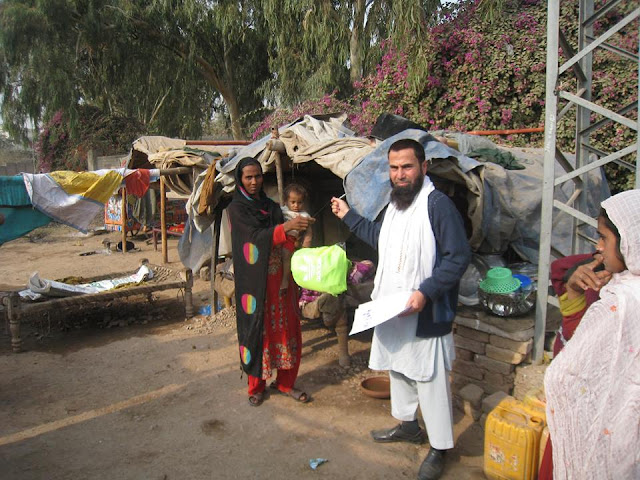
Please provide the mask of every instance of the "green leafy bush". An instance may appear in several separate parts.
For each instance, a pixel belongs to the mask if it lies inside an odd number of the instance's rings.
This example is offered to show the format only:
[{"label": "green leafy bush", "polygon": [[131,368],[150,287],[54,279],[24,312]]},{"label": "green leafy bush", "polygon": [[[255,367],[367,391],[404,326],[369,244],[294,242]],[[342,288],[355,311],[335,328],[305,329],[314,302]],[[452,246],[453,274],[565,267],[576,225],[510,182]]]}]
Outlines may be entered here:
[{"label": "green leafy bush", "polygon": [[[441,22],[429,29],[425,38],[415,43],[408,52],[399,51],[393,45],[385,45],[386,52],[376,74],[363,80],[358,91],[362,104],[361,124],[365,130],[372,124],[372,118],[383,111],[399,113],[430,129],[446,129],[461,131],[528,128],[542,126],[544,115],[545,67],[546,50],[545,43],[545,8],[530,2],[507,6],[501,21],[493,23],[484,20],[477,12],[477,1],[462,4],[455,17]],[[531,142],[531,137],[526,137],[526,142]]]}]

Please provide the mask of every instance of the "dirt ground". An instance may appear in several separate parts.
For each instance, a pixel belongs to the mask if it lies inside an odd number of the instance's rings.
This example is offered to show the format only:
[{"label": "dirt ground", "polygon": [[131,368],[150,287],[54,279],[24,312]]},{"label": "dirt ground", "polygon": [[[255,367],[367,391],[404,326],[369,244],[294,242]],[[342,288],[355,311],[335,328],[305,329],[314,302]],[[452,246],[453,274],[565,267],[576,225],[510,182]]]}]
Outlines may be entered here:
[{"label": "dirt ground", "polygon": [[[228,308],[213,318],[200,315],[186,321],[179,292],[162,292],[153,304],[138,297],[74,315],[68,314],[39,318],[23,327],[24,353],[12,354],[7,328],[0,328],[0,459],[2,479],[219,479],[252,478],[413,479],[429,447],[403,444],[375,444],[370,440],[369,430],[394,426],[389,401],[363,396],[358,383],[374,373],[366,369],[371,334],[351,337],[352,368],[344,370],[337,363],[337,337],[318,321],[303,321],[303,355],[298,385],[312,395],[312,402],[300,405],[287,397],[273,393],[258,409],[247,405],[246,377],[240,377],[233,312]],[[55,279],[68,276],[89,276],[135,270],[142,258],[161,264],[161,253],[141,239],[133,239],[139,252],[78,256],[83,252],[100,250],[104,239],[119,242],[120,234],[85,235],[64,226],[45,227],[0,247],[0,290],[25,284],[30,273],[38,271],[43,278]],[[449,455],[444,479],[482,480],[483,428],[455,410],[456,447]],[[194,293],[195,308],[209,303],[209,283],[197,278]],[[181,269],[176,250],[177,239],[169,238],[169,265]],[[329,460],[312,470],[308,461],[318,458]],[[525,382],[539,381],[539,371]]]}]

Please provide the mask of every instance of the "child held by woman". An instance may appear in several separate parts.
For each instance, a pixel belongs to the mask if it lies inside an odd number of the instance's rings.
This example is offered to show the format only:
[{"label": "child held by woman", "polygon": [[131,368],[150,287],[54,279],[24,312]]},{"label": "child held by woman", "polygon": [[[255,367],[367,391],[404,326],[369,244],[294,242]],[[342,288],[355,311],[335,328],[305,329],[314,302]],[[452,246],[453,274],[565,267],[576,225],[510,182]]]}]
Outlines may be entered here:
[{"label": "child held by woman", "polygon": [[[292,183],[285,188],[284,193],[285,205],[281,208],[285,221],[301,216],[304,217],[310,217],[310,215],[305,209],[308,198],[307,190],[301,184]],[[294,237],[296,248],[307,248],[311,246],[312,240],[312,228],[302,231],[293,230],[288,232],[287,235]],[[291,259],[292,253],[286,249],[282,249],[283,274],[280,289],[282,291],[288,288],[291,269]]]}]

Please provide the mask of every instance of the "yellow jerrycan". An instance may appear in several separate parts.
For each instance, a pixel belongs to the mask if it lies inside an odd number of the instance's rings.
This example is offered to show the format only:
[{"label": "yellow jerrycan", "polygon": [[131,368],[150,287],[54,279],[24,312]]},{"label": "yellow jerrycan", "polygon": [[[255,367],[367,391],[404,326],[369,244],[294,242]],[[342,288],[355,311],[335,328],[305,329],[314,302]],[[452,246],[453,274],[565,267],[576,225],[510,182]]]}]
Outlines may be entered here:
[{"label": "yellow jerrycan", "polygon": [[548,425],[546,425],[546,398],[543,387],[542,388],[534,389],[527,392],[523,400],[525,409],[533,416],[539,415],[544,420],[545,424],[541,434],[538,459],[538,471],[539,469],[549,436],[549,432]]},{"label": "yellow jerrycan", "polygon": [[538,388],[528,391],[525,395],[523,400],[524,408],[528,411],[531,416],[541,416],[546,425],[546,397],[543,388]]},{"label": "yellow jerrycan", "polygon": [[511,398],[506,398],[489,413],[485,426],[484,457],[484,472],[487,478],[499,480],[535,480],[537,477],[539,453],[541,434],[545,424],[544,419],[532,413],[532,409],[525,407],[524,403]]}]

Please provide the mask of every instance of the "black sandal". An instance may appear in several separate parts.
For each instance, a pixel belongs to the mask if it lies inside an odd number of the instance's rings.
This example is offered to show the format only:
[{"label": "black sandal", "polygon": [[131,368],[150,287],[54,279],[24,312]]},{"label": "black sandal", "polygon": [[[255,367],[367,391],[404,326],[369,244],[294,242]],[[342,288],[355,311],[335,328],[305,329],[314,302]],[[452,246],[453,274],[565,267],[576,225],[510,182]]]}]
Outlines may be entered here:
[{"label": "black sandal", "polygon": [[263,403],[264,399],[264,392],[258,392],[258,393],[251,395],[248,397],[248,401],[249,405],[255,407],[259,406]]}]

